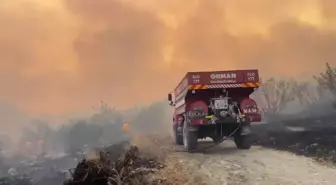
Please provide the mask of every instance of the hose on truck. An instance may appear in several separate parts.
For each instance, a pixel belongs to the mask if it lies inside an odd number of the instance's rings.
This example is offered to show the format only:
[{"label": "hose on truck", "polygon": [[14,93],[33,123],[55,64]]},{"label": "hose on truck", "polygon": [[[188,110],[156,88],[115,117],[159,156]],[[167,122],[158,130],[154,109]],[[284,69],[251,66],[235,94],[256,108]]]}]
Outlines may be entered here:
[{"label": "hose on truck", "polygon": [[220,144],[231,137],[238,131],[242,124],[241,120],[238,124],[238,125],[228,136],[223,138],[217,142],[209,146],[199,149],[195,150],[198,151],[204,151],[214,147]]},{"label": "hose on truck", "polygon": [[[241,120],[242,116],[241,116],[242,114],[240,110],[237,105],[235,105],[238,109],[237,108],[239,117],[237,120],[238,124],[236,128],[226,137],[223,138],[217,142],[209,146],[194,150],[190,151],[193,152],[203,152],[220,144],[234,135],[239,129],[242,125],[242,121]],[[175,151],[178,152],[186,152],[184,151],[177,151],[175,147]]]}]

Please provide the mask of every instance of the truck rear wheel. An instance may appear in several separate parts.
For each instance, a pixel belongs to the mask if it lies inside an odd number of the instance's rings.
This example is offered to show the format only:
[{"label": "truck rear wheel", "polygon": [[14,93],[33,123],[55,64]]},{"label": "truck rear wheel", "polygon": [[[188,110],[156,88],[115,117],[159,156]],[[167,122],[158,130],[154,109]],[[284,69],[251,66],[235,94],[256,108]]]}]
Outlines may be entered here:
[{"label": "truck rear wheel", "polygon": [[238,135],[234,137],[234,141],[236,145],[237,148],[242,149],[250,149],[251,147],[251,139],[250,135]]},{"label": "truck rear wheel", "polygon": [[189,132],[188,127],[186,123],[183,126],[183,142],[185,149],[189,152],[195,151],[197,148],[198,143],[197,138],[197,132],[195,131],[190,131]]},{"label": "truck rear wheel", "polygon": [[183,145],[183,134],[180,132],[178,132],[177,127],[178,126],[174,126],[174,130],[175,144],[178,145]]}]

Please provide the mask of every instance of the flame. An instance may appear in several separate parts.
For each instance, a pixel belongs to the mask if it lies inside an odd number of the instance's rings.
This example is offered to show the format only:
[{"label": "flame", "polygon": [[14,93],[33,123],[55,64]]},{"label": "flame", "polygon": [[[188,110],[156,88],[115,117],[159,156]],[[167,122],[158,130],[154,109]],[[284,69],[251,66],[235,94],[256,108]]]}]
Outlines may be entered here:
[{"label": "flame", "polygon": [[122,129],[125,133],[129,133],[130,131],[130,127],[128,123],[126,122],[124,122],[123,125]]}]

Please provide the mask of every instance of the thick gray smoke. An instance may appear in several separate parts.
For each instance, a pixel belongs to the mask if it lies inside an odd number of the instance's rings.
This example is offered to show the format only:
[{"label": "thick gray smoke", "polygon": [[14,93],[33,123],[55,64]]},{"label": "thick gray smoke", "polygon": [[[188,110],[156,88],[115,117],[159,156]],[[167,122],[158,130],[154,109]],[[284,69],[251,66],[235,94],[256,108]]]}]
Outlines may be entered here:
[{"label": "thick gray smoke", "polygon": [[[9,146],[2,145],[2,153],[0,163],[0,170],[2,174],[7,174],[7,170],[12,167],[21,172],[25,172],[29,171],[30,176],[36,180],[42,181],[50,176],[56,175],[61,171],[67,170],[74,167],[80,159],[78,156],[87,157],[92,157],[90,152],[97,148],[100,148],[130,140],[136,135],[146,133],[158,133],[168,135],[171,129],[171,123],[166,120],[170,120],[169,109],[166,102],[157,102],[147,106],[139,107],[123,111],[119,111],[102,103],[100,107],[96,108],[93,114],[87,118],[75,119],[69,121],[57,127],[53,127],[48,122],[37,119],[32,119],[29,127],[25,125],[24,129],[18,142],[18,147],[11,147],[14,145],[9,145],[10,139],[4,135],[0,139],[3,143]],[[128,133],[123,130],[123,122],[128,122],[130,129]],[[45,169],[41,171],[31,172],[37,166]],[[62,180],[62,176],[57,178]]]}]

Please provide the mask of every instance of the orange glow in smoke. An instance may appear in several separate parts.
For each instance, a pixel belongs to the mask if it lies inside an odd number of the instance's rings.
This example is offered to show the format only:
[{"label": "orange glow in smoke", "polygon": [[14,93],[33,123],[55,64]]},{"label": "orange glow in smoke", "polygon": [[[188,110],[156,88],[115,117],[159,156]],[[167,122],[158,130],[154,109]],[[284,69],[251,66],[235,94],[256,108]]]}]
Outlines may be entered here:
[{"label": "orange glow in smoke", "polygon": [[129,0],[2,0],[0,7],[0,66],[0,83],[2,87],[0,93],[0,101],[8,102],[34,114],[47,113],[57,114],[68,113],[74,110],[87,110],[101,100],[119,108],[123,108],[164,98],[164,95],[170,92],[187,71],[258,68],[263,77],[274,76],[290,76],[311,78],[311,74],[320,72],[325,62],[335,63],[336,59],[334,52],[329,49],[336,47],[336,0],[285,0],[281,1],[267,0],[255,0],[251,1],[241,0],[182,0],[143,0],[139,1]]}]

